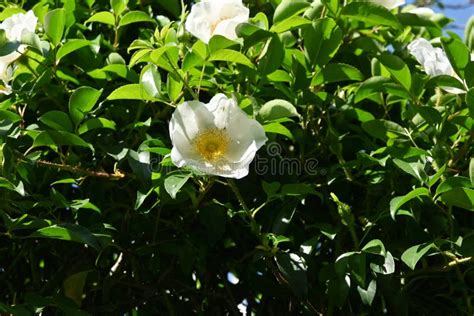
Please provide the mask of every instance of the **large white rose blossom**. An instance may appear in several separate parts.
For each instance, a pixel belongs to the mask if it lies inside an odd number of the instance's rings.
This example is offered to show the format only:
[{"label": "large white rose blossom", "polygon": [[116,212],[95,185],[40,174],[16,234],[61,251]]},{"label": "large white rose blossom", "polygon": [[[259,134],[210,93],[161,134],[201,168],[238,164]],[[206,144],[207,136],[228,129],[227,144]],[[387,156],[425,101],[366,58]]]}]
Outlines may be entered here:
[{"label": "large white rose blossom", "polygon": [[22,36],[30,33],[34,33],[35,31],[38,19],[30,9],[26,14],[22,13],[15,14],[8,18],[3,21],[0,25],[0,29],[4,30],[6,34],[7,39],[11,42],[21,42]]},{"label": "large white rose blossom", "polygon": [[267,140],[263,127],[255,120],[248,117],[246,113],[239,107],[235,99],[227,97],[223,94],[218,94],[206,104],[196,101],[185,102],[177,107],[172,116],[169,126],[170,137],[173,145],[171,153],[171,160],[178,167],[189,166],[207,174],[240,179],[249,174],[249,165],[253,160],[259,148],[263,146]]},{"label": "large white rose blossom", "polygon": [[408,45],[408,49],[411,55],[413,55],[416,59],[423,67],[426,73],[431,76],[444,75],[448,75],[453,76],[455,72],[449,61],[449,60],[443,49],[436,47],[436,48],[427,40],[423,38],[420,38],[415,40]]},{"label": "large white rose blossom", "polygon": [[212,36],[216,35],[220,35],[232,40],[237,39],[236,29],[237,25],[249,21],[249,9],[243,5],[242,0],[202,0],[202,1],[192,6],[191,11],[186,21],[185,26],[186,30],[205,43],[208,43]]}]

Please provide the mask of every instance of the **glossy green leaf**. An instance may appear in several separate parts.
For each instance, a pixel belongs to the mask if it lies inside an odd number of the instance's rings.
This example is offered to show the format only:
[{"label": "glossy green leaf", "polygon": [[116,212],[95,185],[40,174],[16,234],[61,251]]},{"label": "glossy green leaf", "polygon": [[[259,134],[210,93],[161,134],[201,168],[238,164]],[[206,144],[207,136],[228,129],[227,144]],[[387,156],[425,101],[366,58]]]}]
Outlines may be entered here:
[{"label": "glossy green leaf", "polygon": [[165,189],[168,194],[174,199],[175,199],[178,193],[185,184],[190,179],[191,175],[190,173],[176,173],[178,174],[173,174],[167,177],[164,182]]},{"label": "glossy green leaf", "polygon": [[240,64],[246,66],[250,68],[255,68],[255,65],[243,54],[237,51],[226,49],[221,49],[211,54],[209,58],[209,61],[225,61],[227,62]]},{"label": "glossy green leaf", "polygon": [[357,289],[362,301],[365,305],[371,306],[375,297],[377,286],[376,287],[377,284],[375,280],[372,280],[369,284],[367,288],[368,289],[361,288],[363,287],[358,286]]},{"label": "glossy green leaf", "polygon": [[275,24],[286,19],[298,14],[304,11],[309,5],[310,4],[306,1],[302,0],[283,0],[278,6],[275,11],[273,18],[273,20],[274,24]]},{"label": "glossy green leaf", "polygon": [[306,297],[308,292],[308,281],[306,273],[307,267],[306,262],[304,258],[295,253],[284,253],[276,255],[276,261],[279,269],[285,278],[293,292],[299,297]]},{"label": "glossy green leaf", "polygon": [[399,82],[408,92],[411,88],[411,82],[412,82],[410,70],[406,64],[404,63],[402,59],[394,55],[386,54],[381,54],[378,58],[381,64],[388,70],[395,80]]},{"label": "glossy green leaf", "polygon": [[306,54],[313,66],[322,66],[328,63],[337,52],[342,42],[343,35],[342,31],[333,19],[327,18],[323,18],[313,22],[312,26],[308,26],[303,29],[302,33],[305,45]]},{"label": "glossy green leaf", "polygon": [[73,126],[71,121],[69,117],[65,112],[59,111],[49,111],[41,116],[39,119],[40,121],[49,127],[53,129],[60,130],[68,132],[73,132]]},{"label": "glossy green leaf", "polygon": [[115,130],[116,128],[116,124],[112,121],[105,118],[92,118],[85,121],[79,126],[78,130],[78,134],[80,135],[88,132],[92,130],[104,128],[107,129]]},{"label": "glossy green leaf", "polygon": [[120,15],[126,10],[127,6],[128,0],[110,0],[110,5],[115,15],[119,16]]},{"label": "glossy green leaf", "polygon": [[89,23],[96,22],[110,25],[114,26],[115,24],[115,19],[114,15],[110,12],[104,11],[96,13],[88,19],[85,23]]},{"label": "glossy green leaf", "polygon": [[401,257],[401,259],[410,269],[414,270],[416,266],[420,259],[426,255],[434,246],[434,244],[432,243],[425,243],[419,245],[413,246],[404,251]]},{"label": "glossy green leaf", "polygon": [[121,17],[118,27],[122,27],[133,23],[139,23],[143,22],[156,23],[154,19],[149,16],[149,15],[142,11],[131,11],[126,13],[123,17]]},{"label": "glossy green leaf", "polygon": [[399,22],[395,16],[387,9],[385,7],[368,2],[353,2],[346,5],[342,10],[341,15],[347,17],[351,18],[352,20],[364,22],[368,26],[376,26],[381,25],[390,26],[396,28],[400,28],[401,26]]},{"label": "glossy green leaf", "polygon": [[91,42],[87,40],[83,39],[70,39],[59,48],[56,54],[56,59],[58,63],[62,58],[71,53],[83,47],[91,45]]},{"label": "glossy green leaf", "polygon": [[37,147],[46,146],[50,147],[55,146],[73,146],[86,147],[92,149],[92,146],[86,142],[78,136],[74,134],[62,131],[55,131],[52,130],[48,131],[44,131],[39,134],[34,140],[32,147]]},{"label": "glossy green leaf", "polygon": [[141,75],[140,81],[143,87],[147,94],[155,98],[159,97],[161,93],[161,77],[159,72],[157,68],[153,65],[148,65],[143,68]]},{"label": "glossy green leaf", "polygon": [[474,211],[474,190],[469,188],[463,187],[458,187],[444,193],[442,193],[440,199],[445,203],[451,206],[459,207],[470,211]]},{"label": "glossy green leaf", "polygon": [[87,229],[85,227],[73,224],[58,224],[48,227],[42,228],[33,233],[28,237],[39,238],[45,238],[76,242],[85,244],[89,246],[98,251],[100,251],[101,247],[99,242],[97,238]]},{"label": "glossy green leaf", "polygon": [[425,196],[429,196],[430,194],[429,190],[426,188],[420,187],[422,188],[417,188],[413,190],[407,194],[406,195],[393,198],[390,203],[390,213],[392,218],[395,219],[396,214],[397,216],[397,211],[405,204],[410,201],[418,197]]},{"label": "glossy green leaf", "polygon": [[270,101],[264,104],[259,110],[258,114],[262,121],[271,121],[287,117],[299,117],[298,112],[294,105],[287,101],[283,100],[275,99],[277,100]]},{"label": "glossy green leaf", "polygon": [[46,34],[51,41],[53,45],[57,45],[61,40],[65,30],[66,14],[64,9],[56,9],[47,13],[44,20],[44,27]]},{"label": "glossy green leaf", "polygon": [[70,98],[69,103],[69,112],[73,122],[77,125],[84,117],[87,113],[91,111],[99,99],[101,95],[101,91],[93,88],[84,86],[85,87],[81,87],[74,91]]},{"label": "glossy green leaf", "polygon": [[140,84],[127,84],[129,85],[124,85],[118,88],[111,93],[107,98],[107,100],[136,100],[151,101],[155,99],[147,93],[144,87]]},{"label": "glossy green leaf", "polygon": [[313,85],[319,85],[345,81],[360,81],[364,79],[363,74],[356,68],[350,65],[346,64],[338,63],[333,64],[327,64],[321,71],[316,74],[311,83]]}]

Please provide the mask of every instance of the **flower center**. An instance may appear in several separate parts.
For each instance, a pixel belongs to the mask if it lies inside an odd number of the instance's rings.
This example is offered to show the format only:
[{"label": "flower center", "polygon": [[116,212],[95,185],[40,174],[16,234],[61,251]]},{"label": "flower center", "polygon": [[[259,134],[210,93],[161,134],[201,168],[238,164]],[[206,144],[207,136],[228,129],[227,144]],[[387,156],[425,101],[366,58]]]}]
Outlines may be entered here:
[{"label": "flower center", "polygon": [[209,162],[214,162],[218,160],[225,155],[227,151],[229,143],[229,139],[227,134],[222,130],[216,128],[212,128],[205,131],[199,134],[193,141],[196,150],[201,157],[205,160]]},{"label": "flower center", "polygon": [[225,20],[229,19],[231,17],[223,16],[222,16],[211,24],[210,29],[211,35],[213,35],[218,25],[219,24]]}]

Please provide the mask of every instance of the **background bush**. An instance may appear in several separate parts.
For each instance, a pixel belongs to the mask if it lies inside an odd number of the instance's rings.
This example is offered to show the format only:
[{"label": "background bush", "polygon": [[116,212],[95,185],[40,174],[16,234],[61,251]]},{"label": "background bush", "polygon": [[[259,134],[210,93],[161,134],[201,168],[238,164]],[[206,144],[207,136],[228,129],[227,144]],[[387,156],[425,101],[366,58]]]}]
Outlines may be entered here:
[{"label": "background bush", "polygon": [[[238,303],[261,315],[298,314],[369,314],[472,315],[474,235],[474,165],[472,140],[474,132],[474,64],[470,57],[471,51],[456,34],[442,30],[451,20],[441,15],[426,17],[408,13],[409,8],[391,11],[365,3],[349,3],[344,6],[338,1],[251,1],[251,22],[239,26],[240,42],[215,36],[207,47],[184,31],[185,10],[176,0],[144,1],[39,1],[4,2],[0,19],[31,8],[39,18],[38,34],[28,39],[29,49],[18,63],[13,83],[14,93],[0,100],[0,312],[27,315],[39,312],[50,314],[203,315],[237,314]],[[234,183],[174,168],[168,156],[171,147],[167,123],[176,105],[196,97],[205,103],[218,92],[236,96],[243,110],[263,123],[270,142],[261,149],[248,177]],[[428,77],[405,47],[417,37],[437,38],[465,86],[450,76]],[[451,95],[439,87],[467,88],[466,93]]]}]

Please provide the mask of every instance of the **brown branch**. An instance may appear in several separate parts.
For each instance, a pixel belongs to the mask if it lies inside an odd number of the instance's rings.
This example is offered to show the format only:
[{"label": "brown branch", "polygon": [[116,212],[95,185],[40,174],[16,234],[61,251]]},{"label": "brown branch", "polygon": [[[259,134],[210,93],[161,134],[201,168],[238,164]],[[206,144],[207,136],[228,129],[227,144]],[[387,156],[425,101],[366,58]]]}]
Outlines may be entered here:
[{"label": "brown branch", "polygon": [[24,162],[30,162],[34,163],[38,166],[61,170],[68,171],[72,173],[79,174],[91,177],[107,178],[113,180],[118,180],[123,179],[127,177],[131,177],[131,175],[125,173],[117,169],[114,173],[110,173],[102,171],[97,171],[84,168],[77,166],[73,166],[65,164],[61,164],[48,161],[44,160],[40,160],[34,161],[30,160],[24,155],[20,152],[16,151],[16,153],[20,156],[20,160]]},{"label": "brown branch", "polygon": [[55,163],[43,160],[39,160],[35,162],[37,165],[46,167],[50,168],[54,168],[74,173],[81,174],[87,176],[94,177],[109,178],[115,180],[126,178],[126,174],[117,169],[114,173],[109,173],[101,171],[95,171],[79,167],[80,166],[74,166],[62,164]]}]

